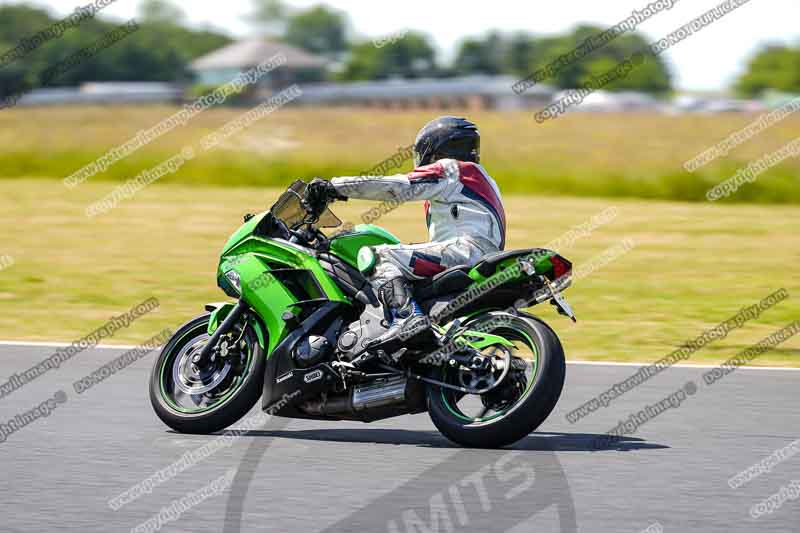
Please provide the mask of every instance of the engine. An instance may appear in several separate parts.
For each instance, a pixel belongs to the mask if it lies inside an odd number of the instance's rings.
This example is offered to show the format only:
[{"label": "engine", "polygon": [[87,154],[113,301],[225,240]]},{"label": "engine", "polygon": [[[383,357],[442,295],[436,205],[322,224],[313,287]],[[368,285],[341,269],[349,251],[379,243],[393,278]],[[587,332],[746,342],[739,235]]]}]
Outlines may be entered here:
[{"label": "engine", "polygon": [[334,349],[325,336],[310,335],[299,342],[294,351],[293,356],[296,364],[301,368],[308,368],[330,359]]},{"label": "engine", "polygon": [[342,360],[349,361],[353,360],[363,350],[366,343],[370,340],[378,337],[384,333],[388,327],[385,318],[383,308],[379,306],[368,306],[358,320],[350,324],[347,328],[340,336],[337,345],[338,352]]}]

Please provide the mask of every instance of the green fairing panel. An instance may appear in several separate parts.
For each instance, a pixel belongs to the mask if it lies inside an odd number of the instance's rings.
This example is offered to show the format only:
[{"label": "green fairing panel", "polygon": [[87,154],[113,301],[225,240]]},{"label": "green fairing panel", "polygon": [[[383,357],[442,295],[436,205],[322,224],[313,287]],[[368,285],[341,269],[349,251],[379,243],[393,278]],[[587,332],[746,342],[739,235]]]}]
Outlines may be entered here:
[{"label": "green fairing panel", "polygon": [[539,259],[535,264],[536,272],[541,275],[547,274],[549,272],[553,269],[553,265],[550,259],[556,253],[552,253]]},{"label": "green fairing panel", "polygon": [[[553,268],[550,258],[558,254],[555,252],[544,249],[539,249],[527,256],[507,259],[499,264],[497,270],[493,275],[518,265],[521,259],[534,260],[535,269],[537,274],[544,275],[550,272]],[[468,275],[475,281],[479,283],[483,282],[491,277],[484,276],[477,271],[477,266],[469,271]],[[527,275],[522,272],[517,271],[517,276],[524,277]]]},{"label": "green fairing panel", "polygon": [[500,336],[482,332],[470,330],[467,330],[459,334],[457,338],[466,342],[468,346],[474,349],[481,350],[487,347],[495,345],[502,345],[510,347],[514,347],[514,344],[506,339]]},{"label": "green fairing panel", "polygon": [[308,270],[315,279],[323,293],[321,296],[331,301],[349,303],[348,299],[322,267],[311,250],[272,239],[256,237],[252,233],[260,217],[254,217],[240,228],[229,241],[219,266],[218,277],[223,278],[225,273],[231,270],[236,270],[240,277],[243,298],[263,320],[268,330],[268,340],[267,353],[271,354],[275,347],[288,334],[285,322],[280,316],[287,310],[298,312],[295,305],[299,301],[282,283],[276,281],[269,271],[273,268],[287,268]]},{"label": "green fairing panel", "polygon": [[331,240],[330,251],[337,256],[352,266],[358,269],[358,254],[362,247],[369,246],[375,246],[387,244],[400,244],[400,240],[395,236],[381,227],[370,224],[356,226],[353,232],[345,233],[335,237]]},{"label": "green fairing panel", "polygon": [[252,236],[255,229],[260,222],[269,213],[265,211],[253,217],[238,228],[230,237],[223,248],[222,256],[228,255],[235,246],[247,238]]}]

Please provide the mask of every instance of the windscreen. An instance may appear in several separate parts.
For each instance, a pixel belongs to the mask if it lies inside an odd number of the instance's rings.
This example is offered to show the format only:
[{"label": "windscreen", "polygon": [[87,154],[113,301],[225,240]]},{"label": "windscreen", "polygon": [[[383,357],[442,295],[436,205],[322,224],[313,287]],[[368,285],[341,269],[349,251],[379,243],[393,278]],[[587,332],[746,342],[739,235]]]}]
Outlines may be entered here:
[{"label": "windscreen", "polygon": [[[303,206],[301,200],[305,192],[306,184],[303,180],[297,180],[289,186],[287,190],[277,201],[270,210],[273,216],[281,220],[290,228],[296,228],[304,222],[306,215],[306,211]],[[325,228],[333,228],[341,225],[341,220],[332,213],[330,209],[326,209],[321,215],[314,227]]]}]

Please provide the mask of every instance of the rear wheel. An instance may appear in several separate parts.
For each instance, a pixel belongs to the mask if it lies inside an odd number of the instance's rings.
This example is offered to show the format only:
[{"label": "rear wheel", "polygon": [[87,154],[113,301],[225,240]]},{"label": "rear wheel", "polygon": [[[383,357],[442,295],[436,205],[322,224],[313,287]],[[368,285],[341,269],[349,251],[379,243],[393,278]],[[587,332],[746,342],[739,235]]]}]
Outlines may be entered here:
[{"label": "rear wheel", "polygon": [[179,432],[205,434],[221,430],[236,422],[253,407],[262,393],[265,359],[264,354],[252,325],[243,317],[228,334],[222,336],[211,359],[204,363],[197,362],[197,356],[210,338],[207,332],[210,316],[206,314],[196,318],[181,327],[163,349],[154,366],[150,381],[150,398],[155,412],[164,423]]},{"label": "rear wheel", "polygon": [[[504,347],[493,346],[482,353],[495,359],[495,367],[481,374],[459,367],[443,367],[442,381],[475,390],[487,388],[493,384],[493,380],[502,379],[499,385],[483,394],[467,394],[443,387],[431,386],[428,391],[429,414],[437,429],[451,441],[468,447],[495,448],[509,445],[523,438],[540,426],[554,409],[563,388],[566,367],[563,349],[557,336],[545,323],[533,317],[512,315],[504,312],[485,313],[469,324],[470,328],[501,336],[515,344],[507,355]],[[499,359],[503,359],[510,354],[511,366],[506,376],[502,377],[502,363],[497,364]],[[495,324],[500,322],[497,318],[503,318],[502,325],[481,328],[480,324]]]}]

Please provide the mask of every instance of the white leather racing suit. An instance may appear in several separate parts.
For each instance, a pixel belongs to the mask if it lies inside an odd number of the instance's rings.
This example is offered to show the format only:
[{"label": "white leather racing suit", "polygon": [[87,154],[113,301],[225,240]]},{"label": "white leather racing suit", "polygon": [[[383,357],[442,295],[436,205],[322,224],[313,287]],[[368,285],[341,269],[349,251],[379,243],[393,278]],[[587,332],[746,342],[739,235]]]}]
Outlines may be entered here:
[{"label": "white leather racing suit", "polygon": [[340,194],[354,198],[383,201],[392,207],[402,202],[423,200],[430,242],[416,245],[386,245],[375,247],[377,262],[371,280],[376,289],[391,279],[402,277],[411,280],[429,277],[456,265],[475,265],[487,254],[503,250],[505,245],[506,219],[501,196],[496,184],[480,164],[444,159],[430,165],[420,167],[410,173],[391,176],[362,176],[333,178],[331,182]]}]

